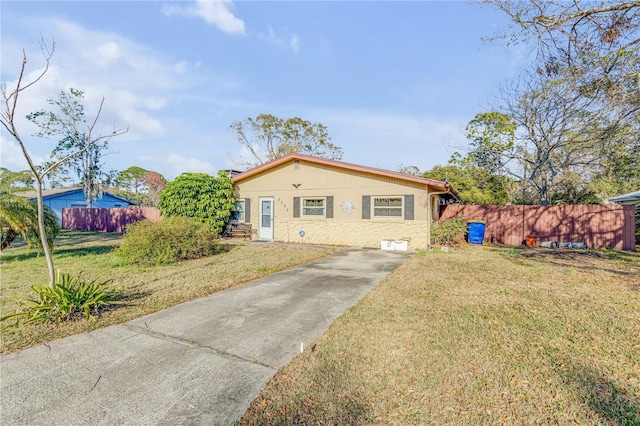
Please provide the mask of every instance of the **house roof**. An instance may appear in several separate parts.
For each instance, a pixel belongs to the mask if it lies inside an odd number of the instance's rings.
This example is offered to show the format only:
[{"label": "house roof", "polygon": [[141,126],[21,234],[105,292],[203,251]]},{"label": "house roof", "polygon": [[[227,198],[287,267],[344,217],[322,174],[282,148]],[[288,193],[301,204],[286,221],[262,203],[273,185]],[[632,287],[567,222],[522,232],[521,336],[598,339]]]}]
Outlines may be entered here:
[{"label": "house roof", "polygon": [[[42,192],[43,197],[47,197],[76,191],[83,189],[80,187],[67,187],[63,188],[56,188],[52,189],[44,190]],[[33,199],[37,197],[36,191],[24,191],[26,192],[21,192],[16,195],[18,195],[26,198]]]},{"label": "house roof", "polygon": [[[83,187],[68,187],[64,188],[56,188],[42,191],[43,198],[56,196],[64,194],[83,190]],[[127,203],[137,205],[137,203],[119,196],[105,190],[103,193]],[[29,199],[35,199],[37,195],[35,191],[30,191],[26,192],[22,192],[15,194]]]},{"label": "house roof", "polygon": [[361,172],[384,177],[397,179],[412,183],[422,184],[433,187],[442,192],[446,192],[456,199],[460,199],[454,188],[447,182],[407,174],[403,173],[349,163],[301,154],[293,153],[273,160],[234,176],[233,177],[234,182],[238,183],[246,179],[257,175],[280,165],[297,160],[320,165],[330,166],[340,169]]},{"label": "house roof", "polygon": [[640,203],[640,191],[637,191],[633,192],[614,197],[610,198],[609,201],[610,202],[618,204],[618,203],[623,204],[635,204]]}]

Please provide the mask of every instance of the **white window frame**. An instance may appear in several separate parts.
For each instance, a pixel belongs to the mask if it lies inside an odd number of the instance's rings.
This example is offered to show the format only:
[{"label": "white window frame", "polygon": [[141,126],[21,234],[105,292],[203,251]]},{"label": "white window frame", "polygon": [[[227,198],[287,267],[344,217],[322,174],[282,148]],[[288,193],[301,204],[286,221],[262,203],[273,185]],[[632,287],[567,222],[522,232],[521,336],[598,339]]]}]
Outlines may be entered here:
[{"label": "white window frame", "polygon": [[244,223],[246,218],[245,213],[245,200],[243,199],[237,199],[235,202],[234,206],[233,213],[238,212],[238,219],[234,219],[234,221],[240,222]]},{"label": "white window frame", "polygon": [[[300,197],[300,218],[318,219],[322,219],[326,218],[326,197]],[[305,202],[310,200],[318,201],[322,201],[322,206],[308,206],[310,207],[305,206]],[[306,214],[305,212],[307,208],[312,209],[322,209],[322,214]]]},{"label": "white window frame", "polygon": [[[371,196],[371,219],[394,220],[404,220],[404,211],[405,205],[404,196],[392,195],[387,195],[383,196]],[[400,206],[376,206],[376,199],[400,199]],[[401,213],[398,215],[376,215],[376,208],[382,208],[398,210]]]}]

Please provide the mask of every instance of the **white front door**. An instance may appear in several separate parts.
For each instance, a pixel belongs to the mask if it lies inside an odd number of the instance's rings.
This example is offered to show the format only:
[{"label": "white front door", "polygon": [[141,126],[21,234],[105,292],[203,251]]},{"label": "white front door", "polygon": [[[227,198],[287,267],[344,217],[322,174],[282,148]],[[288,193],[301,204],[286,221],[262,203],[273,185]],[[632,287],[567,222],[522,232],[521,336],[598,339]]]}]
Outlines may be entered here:
[{"label": "white front door", "polygon": [[273,240],[274,235],[273,228],[273,222],[274,214],[273,210],[274,198],[264,198],[260,197],[259,200],[260,205],[259,209],[260,219],[259,228],[259,232],[258,236],[260,240]]}]

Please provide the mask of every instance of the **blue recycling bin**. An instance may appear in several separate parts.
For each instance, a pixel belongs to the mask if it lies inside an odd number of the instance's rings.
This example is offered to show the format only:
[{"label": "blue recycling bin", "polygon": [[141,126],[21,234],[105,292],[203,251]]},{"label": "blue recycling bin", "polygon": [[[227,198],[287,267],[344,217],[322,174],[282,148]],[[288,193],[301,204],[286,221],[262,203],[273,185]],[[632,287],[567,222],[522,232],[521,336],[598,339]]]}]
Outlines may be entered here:
[{"label": "blue recycling bin", "polygon": [[484,235],[486,227],[486,222],[478,220],[468,221],[468,242],[471,244],[479,244],[479,245],[483,244],[484,239]]}]

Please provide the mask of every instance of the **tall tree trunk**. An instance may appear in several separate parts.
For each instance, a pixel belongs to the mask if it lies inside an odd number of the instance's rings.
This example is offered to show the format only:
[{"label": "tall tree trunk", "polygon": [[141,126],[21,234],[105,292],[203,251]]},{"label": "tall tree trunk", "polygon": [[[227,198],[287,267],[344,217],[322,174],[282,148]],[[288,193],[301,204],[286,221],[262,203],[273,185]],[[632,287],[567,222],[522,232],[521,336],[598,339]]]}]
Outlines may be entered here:
[{"label": "tall tree trunk", "polygon": [[42,183],[41,179],[36,179],[37,207],[38,205],[38,221],[39,235],[47,264],[49,277],[49,285],[53,288],[55,273],[51,250],[48,243],[44,219],[44,206],[42,192]]}]

